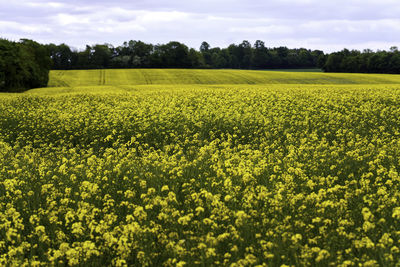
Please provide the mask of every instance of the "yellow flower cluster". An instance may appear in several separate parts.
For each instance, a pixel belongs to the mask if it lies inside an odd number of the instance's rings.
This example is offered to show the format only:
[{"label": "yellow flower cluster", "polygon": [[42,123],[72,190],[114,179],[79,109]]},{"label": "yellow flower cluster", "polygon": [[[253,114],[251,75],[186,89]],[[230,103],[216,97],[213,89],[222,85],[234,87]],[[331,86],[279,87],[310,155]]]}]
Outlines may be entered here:
[{"label": "yellow flower cluster", "polygon": [[309,85],[227,86],[144,87],[140,90],[121,86],[117,91],[88,92],[86,88],[79,92],[47,95],[29,94],[0,96],[0,266],[104,265],[127,266],[192,266],[197,265],[266,266],[393,266],[400,263],[400,90],[395,86],[325,86]]}]

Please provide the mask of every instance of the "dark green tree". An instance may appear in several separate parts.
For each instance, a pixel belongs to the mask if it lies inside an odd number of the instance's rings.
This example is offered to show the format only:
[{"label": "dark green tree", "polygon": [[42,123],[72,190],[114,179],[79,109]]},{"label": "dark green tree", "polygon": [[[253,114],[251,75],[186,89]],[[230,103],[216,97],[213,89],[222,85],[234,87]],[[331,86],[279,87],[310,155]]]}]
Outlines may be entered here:
[{"label": "dark green tree", "polygon": [[240,63],[240,68],[247,69],[249,69],[251,65],[252,55],[252,51],[251,44],[246,40],[245,40],[240,44],[239,44],[237,52],[238,54],[238,58]]},{"label": "dark green tree", "polygon": [[111,56],[113,47],[107,44],[103,44],[105,45],[95,45],[90,49],[89,64],[94,68],[108,68],[109,66]]},{"label": "dark green tree", "polygon": [[11,42],[6,40],[0,39],[0,91],[18,92],[33,88],[47,86],[51,61],[46,47],[34,41],[26,39],[21,39],[20,42]]},{"label": "dark green tree", "polygon": [[254,68],[259,69],[266,69],[268,66],[269,59],[267,47],[266,49],[265,44],[263,41],[259,40],[257,40],[254,45],[254,50],[252,54],[251,66]]}]

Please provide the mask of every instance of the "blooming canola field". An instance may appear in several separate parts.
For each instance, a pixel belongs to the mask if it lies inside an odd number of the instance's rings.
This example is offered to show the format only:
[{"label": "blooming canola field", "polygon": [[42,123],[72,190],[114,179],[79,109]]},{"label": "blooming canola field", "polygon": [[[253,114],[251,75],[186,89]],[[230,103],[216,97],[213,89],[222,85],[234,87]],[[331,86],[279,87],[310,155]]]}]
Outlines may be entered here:
[{"label": "blooming canola field", "polygon": [[52,71],[48,88],[39,88],[20,94],[0,94],[0,266],[88,266],[101,265],[124,266],[363,266],[394,266],[400,263],[400,75],[340,74],[218,70],[83,70],[79,71]]}]

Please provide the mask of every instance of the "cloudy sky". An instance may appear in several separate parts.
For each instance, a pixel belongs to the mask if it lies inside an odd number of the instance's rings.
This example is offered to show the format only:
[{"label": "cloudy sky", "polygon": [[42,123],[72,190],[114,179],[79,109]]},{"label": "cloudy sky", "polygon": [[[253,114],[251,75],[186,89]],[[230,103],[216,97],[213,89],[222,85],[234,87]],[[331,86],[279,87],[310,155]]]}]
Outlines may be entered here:
[{"label": "cloudy sky", "polygon": [[249,40],[252,44],[258,39],[265,41],[267,47],[282,46],[320,49],[327,52],[339,50],[345,47],[359,49],[367,48],[388,50],[392,46],[400,46],[400,0],[251,0],[253,1],[237,0],[88,0],[84,1],[72,0],[0,0],[0,37],[15,40],[22,38],[33,39],[42,43],[66,43],[76,48],[83,48],[85,44],[110,43],[117,46],[128,40],[140,40],[154,44],[172,41],[179,41],[198,49],[202,41],[206,40],[213,47],[217,46],[225,47],[232,43],[239,43],[243,40]]}]

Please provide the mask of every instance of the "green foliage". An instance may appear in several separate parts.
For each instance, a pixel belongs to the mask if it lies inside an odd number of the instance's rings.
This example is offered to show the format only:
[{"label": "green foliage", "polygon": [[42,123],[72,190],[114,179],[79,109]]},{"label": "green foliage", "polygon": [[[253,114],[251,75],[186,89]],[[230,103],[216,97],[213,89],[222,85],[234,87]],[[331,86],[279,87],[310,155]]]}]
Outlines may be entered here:
[{"label": "green foliage", "polygon": [[331,53],[325,57],[325,63],[321,62],[318,64],[327,72],[336,72],[359,73],[377,73],[400,74],[400,53],[396,47],[392,47],[390,51],[380,51],[374,52],[370,50],[365,50],[362,52],[355,50],[350,51],[346,49],[339,52]]},{"label": "green foliage", "polygon": [[53,61],[53,69],[92,69],[115,68],[238,68],[242,69],[293,68],[316,68],[318,59],[323,52],[318,50],[313,51],[302,48],[300,49],[289,49],[285,47],[273,48],[266,48],[264,42],[257,40],[253,48],[247,40],[238,45],[232,44],[227,48],[211,47],[207,42],[203,42],[200,47],[200,52],[192,48],[190,50],[186,45],[175,41],[164,44],[154,45],[132,40],[117,47],[108,44],[91,46],[87,45],[85,51],[73,51],[65,44],[58,45],[51,44],[47,45]]},{"label": "green foliage", "polygon": [[3,92],[7,91],[12,92],[20,92],[31,88],[44,87],[47,85],[49,72],[51,62],[47,53],[47,49],[41,45],[31,40],[23,39],[18,43],[12,42],[6,40],[0,39],[0,91]]}]

